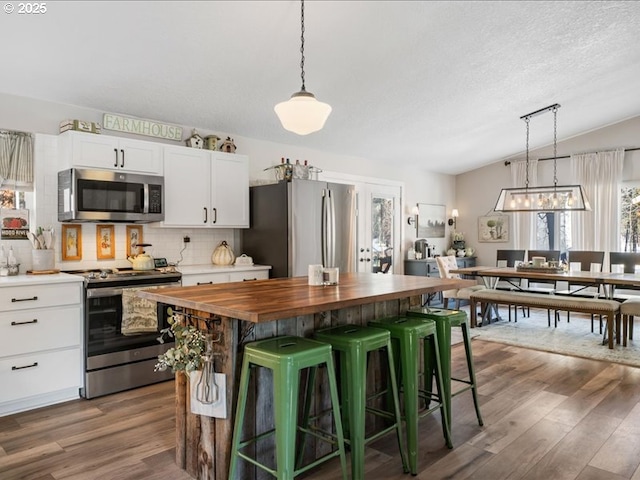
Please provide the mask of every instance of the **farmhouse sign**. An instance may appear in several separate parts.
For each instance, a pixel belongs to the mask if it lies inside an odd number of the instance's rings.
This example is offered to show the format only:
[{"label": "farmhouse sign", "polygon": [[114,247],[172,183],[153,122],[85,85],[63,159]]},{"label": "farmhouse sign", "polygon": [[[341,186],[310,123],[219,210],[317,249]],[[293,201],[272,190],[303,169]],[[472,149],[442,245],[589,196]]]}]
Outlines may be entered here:
[{"label": "farmhouse sign", "polygon": [[164,124],[152,121],[105,113],[103,116],[103,128],[105,129],[155,137],[179,141],[182,141],[182,127]]}]

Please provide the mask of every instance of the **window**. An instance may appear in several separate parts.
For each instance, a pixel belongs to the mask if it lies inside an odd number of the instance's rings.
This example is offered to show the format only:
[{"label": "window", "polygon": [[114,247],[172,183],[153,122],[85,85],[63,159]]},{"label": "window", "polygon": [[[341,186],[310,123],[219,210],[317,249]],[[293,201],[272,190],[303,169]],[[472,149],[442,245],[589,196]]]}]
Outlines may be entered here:
[{"label": "window", "polygon": [[619,216],[620,220],[620,234],[619,251],[626,252],[636,252],[640,251],[638,228],[638,223],[640,216],[640,187],[632,186],[623,186],[621,190],[620,212]]},{"label": "window", "polygon": [[541,212],[537,214],[536,223],[536,249],[545,250],[559,250],[564,254],[571,246],[571,212]]}]

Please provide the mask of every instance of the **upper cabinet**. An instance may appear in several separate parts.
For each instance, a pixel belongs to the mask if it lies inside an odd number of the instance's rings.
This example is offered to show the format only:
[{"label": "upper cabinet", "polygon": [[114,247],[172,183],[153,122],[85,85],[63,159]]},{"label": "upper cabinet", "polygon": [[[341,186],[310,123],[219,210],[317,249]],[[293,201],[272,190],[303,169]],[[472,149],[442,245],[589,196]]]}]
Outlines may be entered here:
[{"label": "upper cabinet", "polygon": [[162,144],[146,141],[73,131],[68,131],[60,134],[60,148],[62,165],[69,167],[84,167],[150,174],[162,174]]},{"label": "upper cabinet", "polygon": [[165,215],[164,226],[181,227],[192,227],[249,228],[249,158],[243,155],[181,147],[165,146],[164,151],[165,204]]}]

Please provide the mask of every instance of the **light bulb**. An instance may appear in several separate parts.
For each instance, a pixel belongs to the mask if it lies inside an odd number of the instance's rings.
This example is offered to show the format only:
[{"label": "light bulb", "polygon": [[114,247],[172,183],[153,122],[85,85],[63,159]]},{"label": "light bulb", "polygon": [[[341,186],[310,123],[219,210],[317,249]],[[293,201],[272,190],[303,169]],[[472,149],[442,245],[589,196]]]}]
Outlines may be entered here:
[{"label": "light bulb", "polygon": [[569,206],[573,206],[574,202],[573,195],[571,191],[568,195],[567,201],[567,205]]},{"label": "light bulb", "polygon": [[526,208],[529,208],[530,206],[530,200],[528,195],[525,195],[524,204]]}]

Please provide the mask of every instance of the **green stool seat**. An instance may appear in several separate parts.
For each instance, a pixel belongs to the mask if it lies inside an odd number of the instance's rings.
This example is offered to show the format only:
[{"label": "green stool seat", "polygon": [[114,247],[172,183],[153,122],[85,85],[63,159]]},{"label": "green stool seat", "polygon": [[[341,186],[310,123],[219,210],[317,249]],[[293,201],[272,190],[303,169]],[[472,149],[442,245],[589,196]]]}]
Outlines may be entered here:
[{"label": "green stool seat", "polygon": [[[340,456],[343,478],[347,479],[347,472],[344,441],[331,346],[311,339],[291,336],[282,336],[254,342],[245,345],[239,388],[237,408],[233,435],[229,473],[229,480],[237,480],[236,473],[238,459],[241,458],[266,471],[281,480],[289,480],[324,461]],[[335,426],[335,434],[328,435],[332,440],[316,435],[320,439],[337,444],[337,449],[301,468],[296,469],[296,435],[298,430],[305,431],[297,425],[300,370],[310,369],[310,378],[315,379],[315,369],[324,364],[327,368],[332,409]],[[273,403],[275,412],[275,429],[245,440],[240,441],[248,393],[250,370],[252,366],[264,367],[273,371]],[[241,451],[245,447],[275,433],[276,451],[276,470],[258,462]],[[308,390],[313,387],[310,380]]]},{"label": "green stool seat", "polygon": [[[389,331],[382,329],[357,325],[346,325],[317,331],[314,336],[319,340],[330,344],[340,361],[341,403],[345,437],[345,441],[351,447],[352,480],[360,480],[364,478],[364,459],[365,445],[371,441],[378,438],[392,430],[396,431],[404,473],[408,471],[405,451],[402,439],[402,421],[400,411],[392,344]],[[380,349],[386,350],[389,367],[390,384],[393,398],[393,413],[383,411],[367,407],[367,354]],[[394,424],[366,438],[365,433],[365,412],[377,414],[393,420]]]},{"label": "green stool seat", "polygon": [[[389,317],[369,322],[370,326],[386,329],[390,332],[398,375],[398,382],[403,392],[405,425],[409,458],[409,467],[412,474],[417,476],[418,436],[418,427],[419,419],[437,409],[441,411],[443,433],[448,446],[452,448],[446,405],[443,399],[443,386],[437,335],[435,321],[419,317]],[[419,369],[421,344],[423,345],[424,365],[424,372],[430,370],[432,364],[435,374],[437,393],[432,392],[431,384],[425,383],[425,388],[420,390],[420,378]],[[436,400],[436,404],[423,410],[419,414],[419,398],[424,398],[428,406],[432,400]]]},{"label": "green stool seat", "polygon": [[[447,404],[448,423],[451,428],[451,398],[470,389],[472,393],[473,400],[479,425],[483,425],[477,393],[477,385],[474,368],[470,337],[468,317],[464,311],[422,307],[407,310],[407,316],[414,316],[429,319],[435,321],[438,341],[443,378],[444,400]],[[461,327],[462,331],[469,379],[451,378],[451,327]],[[466,384],[465,388],[460,389],[452,393],[451,380]],[[425,372],[427,385],[431,384],[430,372]]]}]

